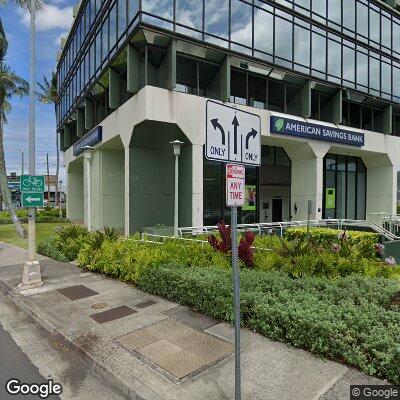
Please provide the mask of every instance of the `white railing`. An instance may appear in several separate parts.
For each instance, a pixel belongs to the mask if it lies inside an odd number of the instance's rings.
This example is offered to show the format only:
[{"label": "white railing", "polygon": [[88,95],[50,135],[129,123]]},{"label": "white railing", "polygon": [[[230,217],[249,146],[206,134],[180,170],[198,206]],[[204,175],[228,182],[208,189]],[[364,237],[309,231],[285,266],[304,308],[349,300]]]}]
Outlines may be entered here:
[{"label": "white railing", "polygon": [[[343,227],[364,228],[374,231],[383,236],[388,240],[395,240],[400,238],[390,231],[384,228],[383,225],[369,220],[334,219],[323,219],[306,221],[308,220],[284,222],[265,223],[243,224],[238,224],[238,232],[251,231],[263,235],[277,233],[282,237],[286,228],[297,227],[306,227],[307,225],[311,227],[326,227],[338,229],[343,229]],[[184,227],[178,228],[178,233],[179,237],[196,236],[206,234],[214,233],[218,231],[218,226],[198,226],[196,227]],[[397,222],[400,229],[400,215]]]}]

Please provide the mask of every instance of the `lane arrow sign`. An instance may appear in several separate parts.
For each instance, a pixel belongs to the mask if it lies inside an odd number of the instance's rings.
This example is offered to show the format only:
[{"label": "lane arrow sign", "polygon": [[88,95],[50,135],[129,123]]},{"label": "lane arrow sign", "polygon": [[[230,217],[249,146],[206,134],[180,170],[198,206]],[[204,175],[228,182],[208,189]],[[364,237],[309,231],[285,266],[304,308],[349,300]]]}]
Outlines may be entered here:
[{"label": "lane arrow sign", "polygon": [[258,133],[255,129],[253,129],[247,134],[246,139],[246,149],[250,148],[249,147],[249,141],[251,137],[254,139],[255,139]]},{"label": "lane arrow sign", "polygon": [[218,121],[218,118],[214,118],[216,119],[212,119],[211,122],[215,130],[219,129],[221,133],[222,139],[222,145],[225,145],[225,132],[222,126]]},{"label": "lane arrow sign", "polygon": [[237,152],[237,141],[238,129],[239,123],[235,113],[235,115],[234,118],[232,122],[232,124],[234,127],[234,153],[236,156]]}]

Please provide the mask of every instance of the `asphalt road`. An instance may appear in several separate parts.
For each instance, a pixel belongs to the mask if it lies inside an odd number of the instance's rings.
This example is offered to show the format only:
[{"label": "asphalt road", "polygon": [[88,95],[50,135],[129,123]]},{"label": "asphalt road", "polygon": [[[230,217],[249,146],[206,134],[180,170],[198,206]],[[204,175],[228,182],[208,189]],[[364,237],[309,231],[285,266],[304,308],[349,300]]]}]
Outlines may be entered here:
[{"label": "asphalt road", "polygon": [[[37,399],[37,396],[23,395],[8,395],[5,386],[7,381],[12,378],[17,378],[23,383],[42,383],[46,382],[46,378],[41,375],[37,367],[31,362],[23,351],[17,346],[8,332],[6,332],[0,325],[0,350],[1,354],[0,373],[0,379],[2,386],[0,391],[1,399]],[[48,398],[51,399],[58,399],[61,397],[53,395]]]},{"label": "asphalt road", "polygon": [[23,383],[43,383],[50,379],[62,385],[63,391],[60,396],[53,395],[47,398],[66,400],[74,399],[85,400],[91,400],[100,398],[104,400],[122,400],[126,398],[108,386],[104,380],[93,371],[87,363],[72,349],[66,347],[52,337],[4,296],[0,293],[0,400],[23,400],[40,399],[39,395],[8,395],[5,388],[6,382],[11,378],[19,379]]}]

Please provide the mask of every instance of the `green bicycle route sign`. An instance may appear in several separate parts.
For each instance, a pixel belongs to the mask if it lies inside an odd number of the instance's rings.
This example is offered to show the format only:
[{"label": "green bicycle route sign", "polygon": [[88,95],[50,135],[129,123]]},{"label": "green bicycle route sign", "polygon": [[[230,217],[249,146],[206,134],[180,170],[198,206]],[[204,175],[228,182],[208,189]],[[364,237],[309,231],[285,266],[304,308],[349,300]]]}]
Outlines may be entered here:
[{"label": "green bicycle route sign", "polygon": [[20,180],[20,189],[22,193],[26,192],[35,193],[43,193],[45,188],[44,181],[44,177],[43,175],[39,176],[31,175],[21,175]]},{"label": "green bicycle route sign", "polygon": [[20,179],[21,201],[23,207],[43,207],[44,203],[44,196],[43,194],[45,186],[44,181],[44,176],[26,175],[21,175]]}]

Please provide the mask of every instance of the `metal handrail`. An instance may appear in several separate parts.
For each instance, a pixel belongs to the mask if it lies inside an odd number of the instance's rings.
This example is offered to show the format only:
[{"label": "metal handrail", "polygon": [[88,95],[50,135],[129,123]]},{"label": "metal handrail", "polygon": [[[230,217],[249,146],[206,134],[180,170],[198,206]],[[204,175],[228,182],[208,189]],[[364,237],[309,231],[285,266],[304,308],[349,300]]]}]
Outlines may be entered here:
[{"label": "metal handrail", "polygon": [[[238,231],[256,231],[259,235],[270,234],[274,231],[279,231],[280,236],[282,237],[285,229],[293,227],[304,227],[308,226],[313,227],[334,227],[337,229],[343,229],[343,226],[350,226],[366,228],[370,229],[385,237],[385,239],[392,241],[400,239],[400,237],[372,221],[364,220],[340,219],[323,219],[319,220],[313,220],[291,221],[267,223],[241,224],[238,225]],[[179,237],[183,237],[184,235],[197,236],[203,234],[207,234],[218,231],[218,226],[196,226],[194,227],[182,227],[178,228],[178,233]],[[400,215],[399,217],[399,224],[400,222]]]}]

